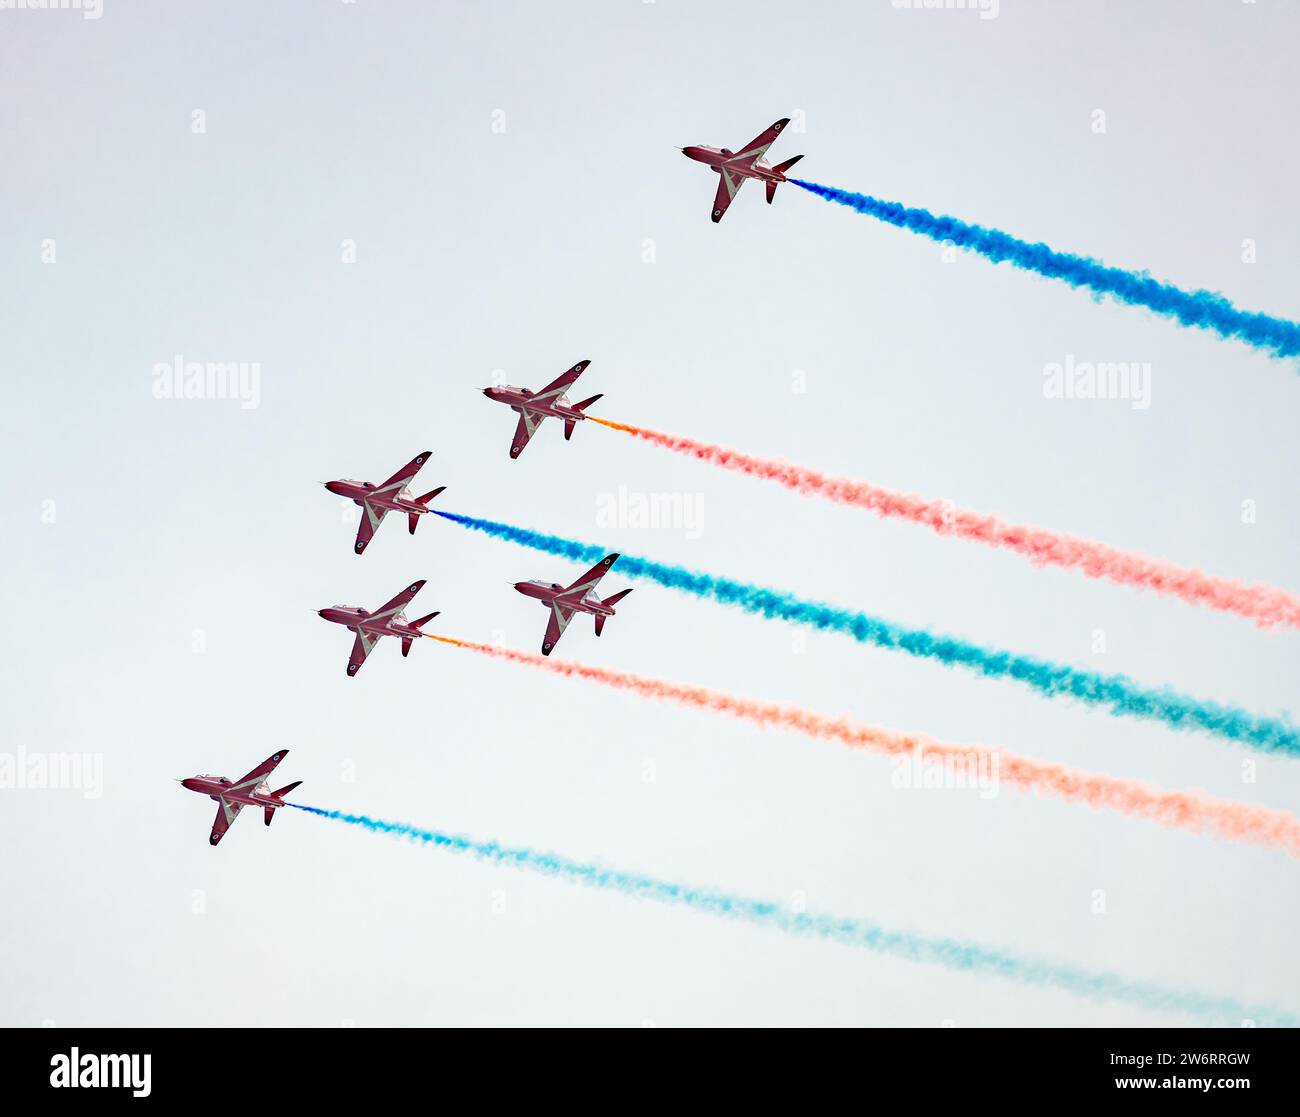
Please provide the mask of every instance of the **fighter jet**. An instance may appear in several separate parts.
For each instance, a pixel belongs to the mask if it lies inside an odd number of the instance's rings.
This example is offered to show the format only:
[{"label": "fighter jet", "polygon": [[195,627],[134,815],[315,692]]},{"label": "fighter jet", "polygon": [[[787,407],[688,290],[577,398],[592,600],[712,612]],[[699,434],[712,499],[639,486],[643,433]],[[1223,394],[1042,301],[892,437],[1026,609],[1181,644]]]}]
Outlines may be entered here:
[{"label": "fighter jet", "polygon": [[620,555],[616,553],[606,556],[569,587],[537,580],[516,583],[514,588],[520,593],[543,602],[551,612],[541,650],[543,655],[549,655],[575,614],[579,612],[593,615],[595,619],[595,635],[600,637],[606,618],[615,615],[614,605],[633,591],[629,587],[601,601],[595,594],[594,589]]},{"label": "fighter jet", "polygon": [[362,554],[387,513],[391,511],[407,513],[410,534],[414,535],[420,516],[430,511],[427,504],[446,488],[441,486],[419,497],[412,497],[407,486],[431,453],[426,449],[381,485],[348,479],[337,480],[323,483],[330,492],[351,500],[361,508],[362,513],[354,548],[356,554]]},{"label": "fighter jet", "polygon": [[570,404],[564,393],[578,378],[589,364],[590,360],[582,360],[538,392],[511,386],[483,388],[483,394],[493,401],[506,404],[520,415],[510,450],[510,458],[517,459],[543,420],[549,417],[564,419],[566,441],[571,438],[576,422],[585,418],[583,411],[601,398],[602,394],[595,395],[576,404]]},{"label": "fighter jet", "polygon": [[801,159],[801,154],[774,166],[762,162],[762,156],[789,122],[789,118],[783,118],[773,124],[739,152],[699,145],[679,149],[689,158],[706,164],[719,174],[720,179],[712,210],[712,221],[718,224],[746,179],[759,179],[765,183],[767,203],[772,203],[777,185],[787,181],[786,172]]},{"label": "fighter jet", "polygon": [[245,806],[263,807],[265,826],[270,826],[276,809],[285,806],[284,796],[299,786],[302,781],[295,781],[275,791],[270,791],[266,779],[287,754],[287,750],[280,750],[235,783],[223,776],[199,775],[179,781],[185,788],[208,796],[219,804],[209,839],[211,846],[216,846]]},{"label": "fighter jet", "polygon": [[433,612],[414,621],[408,621],[402,611],[425,584],[427,580],[421,579],[411,584],[372,614],[360,607],[339,605],[317,611],[318,615],[328,621],[345,625],[356,634],[346,673],[350,678],[356,674],[380,638],[393,635],[401,640],[403,657],[408,656],[413,640],[424,635],[419,629],[440,614]]}]

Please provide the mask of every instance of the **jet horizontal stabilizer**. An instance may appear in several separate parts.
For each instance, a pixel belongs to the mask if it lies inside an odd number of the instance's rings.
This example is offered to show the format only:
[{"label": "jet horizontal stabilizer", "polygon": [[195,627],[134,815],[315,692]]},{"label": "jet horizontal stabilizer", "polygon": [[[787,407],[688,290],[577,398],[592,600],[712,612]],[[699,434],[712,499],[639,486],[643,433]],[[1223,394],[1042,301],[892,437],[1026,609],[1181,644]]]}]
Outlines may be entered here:
[{"label": "jet horizontal stabilizer", "polygon": [[604,599],[604,604],[612,608],[615,604],[632,592],[632,588],[630,587]]}]

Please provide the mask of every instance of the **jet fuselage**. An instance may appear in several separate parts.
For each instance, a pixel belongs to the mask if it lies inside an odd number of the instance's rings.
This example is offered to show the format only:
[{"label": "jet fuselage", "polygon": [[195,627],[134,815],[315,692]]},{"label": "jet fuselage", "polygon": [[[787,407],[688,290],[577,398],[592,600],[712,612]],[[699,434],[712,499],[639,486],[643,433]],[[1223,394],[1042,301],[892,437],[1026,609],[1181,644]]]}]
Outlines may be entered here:
[{"label": "jet fuselage", "polygon": [[354,631],[364,631],[370,634],[381,636],[391,636],[410,639],[424,636],[420,630],[409,624],[406,617],[400,613],[393,616],[372,618],[365,609],[344,605],[338,605],[319,610],[317,614],[325,620],[343,625]]},{"label": "jet fuselage", "polygon": [[561,395],[553,400],[538,400],[531,390],[512,386],[483,388],[483,394],[489,399],[506,405],[517,411],[525,410],[537,416],[559,418],[567,421],[581,420],[586,417],[582,412],[571,405],[565,396]]},{"label": "jet fuselage", "polygon": [[350,500],[360,506],[370,505],[388,510],[420,515],[427,513],[430,509],[412,498],[406,489],[396,492],[383,492],[371,483],[347,479],[341,479],[324,483],[327,490],[334,494]]},{"label": "jet fuselage", "polygon": [[214,800],[236,803],[246,806],[260,806],[275,809],[284,805],[283,799],[271,794],[268,783],[262,782],[251,788],[234,788],[229,778],[212,775],[199,775],[179,781],[186,789],[205,795]]},{"label": "jet fuselage", "polygon": [[688,158],[703,163],[719,173],[724,169],[734,174],[779,184],[789,181],[783,173],[763,161],[736,157],[732,151],[701,145],[696,145],[680,149]]},{"label": "jet fuselage", "polygon": [[548,606],[555,604],[572,611],[582,612],[596,616],[615,616],[614,609],[603,602],[590,591],[585,593],[571,592],[559,584],[535,580],[514,583],[514,588],[522,594],[540,601]]}]

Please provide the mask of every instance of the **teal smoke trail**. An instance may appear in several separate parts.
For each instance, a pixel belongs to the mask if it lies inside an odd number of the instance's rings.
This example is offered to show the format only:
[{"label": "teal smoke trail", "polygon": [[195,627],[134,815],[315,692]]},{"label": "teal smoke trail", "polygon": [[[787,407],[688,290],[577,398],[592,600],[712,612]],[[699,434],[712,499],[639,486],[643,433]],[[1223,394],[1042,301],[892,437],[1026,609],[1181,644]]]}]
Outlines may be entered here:
[{"label": "teal smoke trail", "polygon": [[1226,339],[1236,338],[1280,358],[1300,356],[1300,323],[1261,313],[1242,311],[1221,294],[1203,290],[1189,292],[1143,273],[1111,267],[1086,257],[1055,251],[1043,243],[1031,244],[1006,233],[858,193],[792,178],[791,182],[824,199],[852,208],[857,212],[926,237],[973,251],[996,263],[1008,262],[1019,268],[1132,305],[1144,307],[1187,326],[1209,330]]},{"label": "teal smoke trail", "polygon": [[940,965],[950,969],[998,977],[1028,985],[1054,987],[1091,999],[1125,1002],[1149,1010],[1192,1015],[1232,1023],[1249,1020],[1258,1024],[1293,1027],[1300,1024],[1300,1017],[1274,1006],[1246,1005],[1234,999],[1131,980],[1109,972],[1096,972],[954,939],[924,937],[911,932],[888,929],[865,920],[789,911],[788,906],[675,883],[522,847],[509,847],[400,823],[289,802],[290,807],[375,832],[394,835],[446,850],[624,895],[684,907],[790,933],[824,939],[922,963]]},{"label": "teal smoke trail", "polygon": [[[1050,697],[1070,697],[1120,715],[1161,721],[1177,729],[1199,728],[1268,753],[1300,756],[1300,733],[1286,720],[1255,716],[1242,709],[1181,695],[1167,688],[1154,690],[1142,687],[1124,676],[1099,674],[1001,650],[985,648],[956,638],[904,627],[867,614],[798,598],[794,595],[624,554],[618,561],[618,570],[629,577],[640,578],[769,618],[845,633],[858,641],[965,668],[991,678],[1013,678]],[[437,510],[435,514],[471,529],[550,554],[593,564],[608,552],[605,548],[487,520]]]}]

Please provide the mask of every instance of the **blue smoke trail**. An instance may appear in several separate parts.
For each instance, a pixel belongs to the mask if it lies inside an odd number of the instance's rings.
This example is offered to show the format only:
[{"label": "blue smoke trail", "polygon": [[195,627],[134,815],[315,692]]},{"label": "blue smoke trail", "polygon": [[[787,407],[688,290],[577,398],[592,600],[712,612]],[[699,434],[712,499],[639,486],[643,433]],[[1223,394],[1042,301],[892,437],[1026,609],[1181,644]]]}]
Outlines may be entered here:
[{"label": "blue smoke trail", "polygon": [[845,190],[792,178],[791,182],[824,199],[839,203],[878,220],[942,242],[949,242],[979,254],[996,263],[1008,262],[1019,268],[1134,305],[1174,319],[1186,326],[1210,330],[1225,338],[1236,338],[1281,358],[1300,356],[1300,323],[1240,309],[1223,296],[1209,291],[1189,291],[1155,280],[1147,274],[1110,267],[1089,258],[1056,251],[1041,243],[1032,245],[1003,232]]},{"label": "blue smoke trail", "polygon": [[[1181,695],[1167,688],[1146,689],[1124,676],[1099,674],[1001,650],[986,648],[952,637],[904,627],[870,615],[802,599],[785,592],[759,587],[623,554],[618,561],[618,570],[627,576],[644,578],[664,586],[737,607],[762,616],[848,634],[858,641],[972,670],[990,678],[1014,678],[1050,697],[1066,696],[1109,709],[1114,714],[1162,721],[1177,729],[1199,728],[1265,752],[1300,756],[1300,734],[1288,721],[1256,716],[1242,709]],[[548,553],[594,565],[608,552],[604,548],[505,524],[437,510],[435,514],[471,529]]]},{"label": "blue smoke trail", "polygon": [[287,804],[298,810],[490,861],[633,897],[673,904],[794,934],[809,935],[913,961],[1002,978],[1029,985],[1055,987],[1090,999],[1123,1001],[1145,1009],[1195,1015],[1235,1023],[1245,1020],[1272,1026],[1300,1027],[1300,1017],[1273,1006],[1244,1005],[1234,999],[1131,980],[1109,972],[1096,972],[952,939],[924,937],[911,932],[891,930],[864,920],[792,912],[778,903],[754,900],[711,889],[701,889],[521,847],[512,848],[404,824],[294,803]]}]

